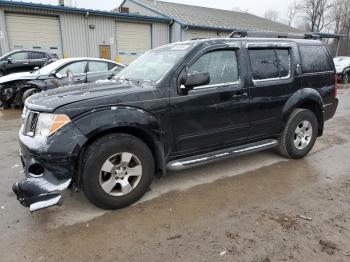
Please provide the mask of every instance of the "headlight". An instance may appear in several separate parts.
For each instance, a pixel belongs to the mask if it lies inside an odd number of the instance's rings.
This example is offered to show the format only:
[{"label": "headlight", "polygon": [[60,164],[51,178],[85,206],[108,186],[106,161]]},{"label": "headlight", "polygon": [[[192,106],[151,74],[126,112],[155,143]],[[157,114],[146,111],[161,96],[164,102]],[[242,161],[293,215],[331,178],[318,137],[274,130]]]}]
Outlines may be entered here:
[{"label": "headlight", "polygon": [[63,114],[56,114],[40,113],[36,124],[35,135],[46,137],[48,137],[52,135],[65,125],[71,122],[70,118],[67,116]]}]

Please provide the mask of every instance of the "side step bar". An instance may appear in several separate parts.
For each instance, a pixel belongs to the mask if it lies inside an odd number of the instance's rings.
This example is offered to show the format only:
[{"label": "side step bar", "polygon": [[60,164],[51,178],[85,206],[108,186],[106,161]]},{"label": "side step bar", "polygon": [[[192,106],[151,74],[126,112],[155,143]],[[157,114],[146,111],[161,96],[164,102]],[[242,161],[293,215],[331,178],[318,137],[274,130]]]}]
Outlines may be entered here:
[{"label": "side step bar", "polygon": [[167,169],[172,171],[176,171],[194,167],[209,163],[216,161],[221,160],[232,157],[260,151],[272,148],[278,145],[278,141],[273,139],[268,139],[270,140],[265,140],[258,142],[226,149],[205,154],[199,155],[177,160],[172,161],[167,164]]}]

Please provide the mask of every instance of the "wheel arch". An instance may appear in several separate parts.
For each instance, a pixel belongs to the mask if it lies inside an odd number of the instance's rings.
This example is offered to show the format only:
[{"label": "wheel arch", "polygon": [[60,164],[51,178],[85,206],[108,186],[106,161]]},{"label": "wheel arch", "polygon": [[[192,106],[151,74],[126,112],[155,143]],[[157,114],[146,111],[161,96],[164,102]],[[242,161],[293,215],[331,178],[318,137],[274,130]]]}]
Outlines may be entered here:
[{"label": "wheel arch", "polygon": [[305,88],[298,91],[288,100],[284,106],[282,111],[283,115],[284,123],[287,123],[289,117],[295,108],[300,108],[307,109],[313,112],[317,118],[318,124],[318,136],[322,136],[324,127],[324,107],[323,100],[320,94],[314,89],[309,88]]},{"label": "wheel arch", "polygon": [[[99,114],[95,116],[91,115],[83,117],[89,121],[84,121],[84,128],[88,127],[91,130],[83,130],[83,132],[86,136],[87,140],[79,151],[77,165],[77,169],[75,181],[79,184],[82,167],[81,164],[87,148],[98,139],[106,135],[119,133],[131,135],[143,141],[150,149],[154,158],[155,164],[155,176],[161,176],[165,175],[166,169],[164,149],[162,138],[159,126],[154,121],[150,115],[145,114],[146,112],[141,113],[141,110],[131,110],[129,116],[129,120],[136,116],[131,116],[133,113],[138,115],[138,118],[142,116],[143,124],[135,124],[135,122],[127,122],[127,119],[123,119],[122,115],[116,114],[110,115],[111,110],[105,111],[104,109],[104,118],[109,115],[110,123],[102,126],[92,126],[93,120],[97,118]],[[119,115],[119,122],[112,121],[112,117],[115,119]],[[82,130],[81,125],[78,120],[77,126]],[[121,114],[126,117],[129,115]]]}]

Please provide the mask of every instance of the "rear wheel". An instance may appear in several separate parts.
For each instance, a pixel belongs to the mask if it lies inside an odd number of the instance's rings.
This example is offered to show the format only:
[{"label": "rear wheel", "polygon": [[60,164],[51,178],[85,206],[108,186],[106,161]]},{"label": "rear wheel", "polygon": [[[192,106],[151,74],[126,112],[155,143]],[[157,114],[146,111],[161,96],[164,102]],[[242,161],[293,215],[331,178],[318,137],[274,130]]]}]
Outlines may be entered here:
[{"label": "rear wheel", "polygon": [[154,161],[152,153],[145,143],[135,137],[125,134],[112,134],[101,138],[96,141],[87,149],[84,160],[84,166],[82,178],[84,193],[89,201],[98,207],[111,210],[125,207],[132,204],[141,198],[148,189],[154,176]]},{"label": "rear wheel", "polygon": [[279,144],[278,149],[281,154],[289,158],[297,159],[302,158],[308,154],[311,150],[316,142],[318,126],[317,118],[312,111],[305,109],[297,109],[292,112],[287,123],[279,140]]}]

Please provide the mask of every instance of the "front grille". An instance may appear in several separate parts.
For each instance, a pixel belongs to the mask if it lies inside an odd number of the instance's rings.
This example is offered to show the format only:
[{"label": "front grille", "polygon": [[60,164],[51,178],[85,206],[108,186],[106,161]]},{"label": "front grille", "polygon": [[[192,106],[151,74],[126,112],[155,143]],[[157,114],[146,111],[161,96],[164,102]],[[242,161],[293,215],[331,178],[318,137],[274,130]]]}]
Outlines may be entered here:
[{"label": "front grille", "polygon": [[27,114],[27,118],[25,120],[23,133],[25,134],[23,135],[34,136],[35,132],[35,130],[37,122],[39,115],[39,113],[34,112],[30,112]]}]

